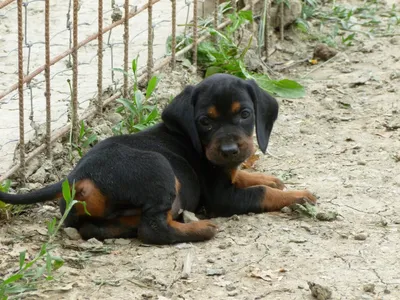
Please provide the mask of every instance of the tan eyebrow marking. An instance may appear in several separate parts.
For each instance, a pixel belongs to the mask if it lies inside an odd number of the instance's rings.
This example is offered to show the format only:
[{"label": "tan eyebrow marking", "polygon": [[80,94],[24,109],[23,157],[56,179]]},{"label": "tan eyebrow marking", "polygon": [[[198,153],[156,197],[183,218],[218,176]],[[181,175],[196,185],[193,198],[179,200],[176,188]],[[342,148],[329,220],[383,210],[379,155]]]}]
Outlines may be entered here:
[{"label": "tan eyebrow marking", "polygon": [[211,108],[210,106],[208,110],[207,113],[208,111],[208,116],[211,118],[217,118],[219,116],[219,112],[217,110],[215,106],[211,106]]},{"label": "tan eyebrow marking", "polygon": [[239,111],[241,107],[240,103],[238,102],[240,101],[234,101],[231,106],[231,112],[234,113],[240,112]]}]

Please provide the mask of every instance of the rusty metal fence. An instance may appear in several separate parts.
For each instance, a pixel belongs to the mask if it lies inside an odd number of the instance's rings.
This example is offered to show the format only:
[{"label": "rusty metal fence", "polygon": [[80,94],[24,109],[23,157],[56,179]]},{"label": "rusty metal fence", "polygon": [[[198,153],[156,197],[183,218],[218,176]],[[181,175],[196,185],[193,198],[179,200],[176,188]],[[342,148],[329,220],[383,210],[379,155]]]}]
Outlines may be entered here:
[{"label": "rusty metal fence", "polygon": [[[115,66],[123,66],[124,71],[128,72],[130,59],[140,53],[145,65],[140,70],[138,81],[149,79],[153,73],[169,64],[174,69],[176,58],[192,49],[195,67],[197,60],[197,44],[208,38],[207,34],[198,37],[197,24],[198,1],[204,6],[204,0],[151,0],[142,3],[135,1],[135,7],[127,0],[98,1],[60,0],[4,0],[0,6],[0,130],[6,130],[6,137],[0,135],[0,151],[4,151],[6,144],[13,152],[17,144],[19,149],[13,168],[4,171],[0,169],[0,181],[10,177],[19,169],[23,169],[28,161],[45,151],[49,158],[52,154],[51,144],[72,129],[77,130],[80,121],[102,113],[103,107],[120,97],[127,96],[129,89],[128,76],[114,74]],[[190,14],[193,18],[192,35],[193,43],[176,52],[177,20],[189,19]],[[27,135],[37,134],[43,132],[45,142],[26,151]],[[221,29],[231,22],[228,20],[219,24],[219,16],[215,12],[213,22],[214,26]],[[165,41],[170,33],[172,38],[170,55],[165,55]],[[61,16],[66,20],[65,28],[58,32],[51,31],[59,22],[63,22]],[[171,23],[168,30],[161,30],[159,24]],[[156,58],[153,51],[157,46],[163,49]],[[147,32],[147,42],[143,42],[139,37]],[[254,4],[252,0],[244,9],[249,9]],[[153,42],[159,30],[158,38],[159,44]],[[92,63],[97,57],[97,69]],[[221,1],[215,0],[215,9]],[[88,34],[94,28],[96,33]],[[235,0],[231,0],[232,5],[236,5]],[[40,76],[44,71],[44,81]],[[35,116],[39,111],[39,117]]]}]

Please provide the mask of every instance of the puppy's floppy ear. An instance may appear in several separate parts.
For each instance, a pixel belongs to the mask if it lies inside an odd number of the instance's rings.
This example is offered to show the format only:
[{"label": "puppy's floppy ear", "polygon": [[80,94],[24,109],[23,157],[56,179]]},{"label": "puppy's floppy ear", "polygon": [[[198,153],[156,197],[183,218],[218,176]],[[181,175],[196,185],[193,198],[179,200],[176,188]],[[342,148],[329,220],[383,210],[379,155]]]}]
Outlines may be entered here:
[{"label": "puppy's floppy ear", "polygon": [[261,151],[265,154],[268,144],[273,125],[278,115],[279,106],[277,100],[271,96],[258,86],[254,80],[248,80],[247,83],[248,83],[249,93],[251,96],[255,108],[256,122],[256,128],[257,140]]},{"label": "puppy's floppy ear", "polygon": [[174,132],[184,134],[191,138],[190,139],[195,149],[200,153],[202,152],[202,148],[195,122],[194,104],[193,97],[194,86],[188,85],[182,92],[176,96],[173,100],[165,109],[162,114],[162,119],[167,128]]}]

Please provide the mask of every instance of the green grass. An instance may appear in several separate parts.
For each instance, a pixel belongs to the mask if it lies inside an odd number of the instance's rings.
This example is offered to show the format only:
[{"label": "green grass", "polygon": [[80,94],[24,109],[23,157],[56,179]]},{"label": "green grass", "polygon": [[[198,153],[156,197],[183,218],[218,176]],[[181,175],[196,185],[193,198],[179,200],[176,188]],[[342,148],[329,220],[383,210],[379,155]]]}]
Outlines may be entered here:
[{"label": "green grass", "polygon": [[[0,220],[3,219],[10,219],[12,216],[20,214],[24,209],[26,207],[22,205],[18,206],[14,206],[10,204],[7,204],[1,201],[0,202]],[[5,193],[9,192],[11,184],[11,180],[8,179],[0,183],[0,191],[5,192]]]},{"label": "green grass", "polygon": [[[205,78],[216,73],[227,73],[245,79],[254,79],[262,89],[274,95],[287,98],[296,98],[303,97],[305,93],[304,87],[297,82],[290,79],[276,80],[265,74],[253,73],[247,70],[244,60],[245,56],[251,45],[253,37],[250,37],[248,44],[243,45],[236,38],[242,31],[245,26],[253,22],[253,16],[251,11],[238,11],[240,12],[227,14],[226,17],[230,19],[231,23],[222,30],[215,29],[210,22],[205,26],[199,26],[199,32],[202,33],[208,32],[213,38],[213,40],[203,42],[198,45],[198,67],[205,72]],[[186,45],[192,42],[191,37],[187,36],[179,36],[177,50]],[[220,5],[220,11],[229,11],[229,4],[224,3]],[[170,37],[167,41],[167,48],[170,52]],[[187,54],[186,58],[191,60],[191,54]]]},{"label": "green grass", "polygon": [[53,251],[56,247],[54,240],[56,236],[73,206],[77,203],[84,205],[85,212],[90,215],[86,208],[86,203],[74,200],[75,194],[75,190],[74,183],[71,188],[68,180],[64,180],[62,187],[62,193],[66,203],[66,209],[63,215],[59,221],[55,218],[47,223],[48,234],[46,242],[42,244],[39,252],[35,254],[33,259],[28,258],[26,250],[20,252],[19,259],[19,266],[17,271],[0,281],[0,300],[6,300],[10,296],[16,296],[21,295],[25,292],[36,290],[42,283],[54,279],[54,271],[55,271],[64,265],[64,260],[60,256],[53,255]]},{"label": "green grass", "polygon": [[[355,6],[340,4],[328,4],[322,5],[317,1],[310,0],[308,1],[303,1],[302,12],[301,17],[296,20],[295,27],[302,32],[307,34],[309,38],[336,48],[353,46],[360,36],[365,36],[371,39],[374,35],[394,33],[400,23],[400,11],[398,7],[394,5],[388,10],[384,10],[379,1],[367,1],[359,6]],[[319,20],[318,28],[312,28],[311,23],[314,20]]]},{"label": "green grass", "polygon": [[148,82],[145,94],[139,89],[137,79],[137,68],[138,56],[132,62],[132,73],[127,73],[121,69],[113,69],[117,71],[124,73],[124,76],[129,76],[133,81],[133,86],[131,96],[130,98],[120,98],[116,101],[121,104],[115,111],[123,117],[120,122],[113,127],[113,133],[116,135],[128,133],[133,133],[141,131],[155,124],[160,118],[160,114],[157,106],[149,103],[149,100],[156,88],[159,82],[159,78],[157,76],[153,76]]},{"label": "green grass", "polygon": [[70,159],[72,155],[72,150],[76,150],[78,153],[80,157],[82,157],[85,151],[89,148],[94,145],[98,142],[98,138],[96,134],[94,134],[92,129],[86,126],[85,125],[84,121],[81,121],[80,125],[78,138],[76,143],[73,143],[71,139],[70,142],[71,147],[70,156],[71,154]]}]

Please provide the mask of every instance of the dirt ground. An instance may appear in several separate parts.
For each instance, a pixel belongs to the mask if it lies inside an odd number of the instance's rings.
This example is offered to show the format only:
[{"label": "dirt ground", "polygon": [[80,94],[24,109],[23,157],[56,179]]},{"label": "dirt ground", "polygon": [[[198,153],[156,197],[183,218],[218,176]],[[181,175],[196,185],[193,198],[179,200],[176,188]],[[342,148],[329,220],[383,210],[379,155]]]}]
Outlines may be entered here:
[{"label": "dirt ground", "polygon": [[[283,178],[289,189],[309,189],[319,197],[318,211],[339,213],[337,220],[329,222],[282,213],[239,216],[214,219],[220,231],[213,240],[204,243],[157,246],[142,245],[138,240],[113,240],[102,243],[70,240],[63,232],[56,241],[58,247],[53,251],[64,258],[66,264],[57,271],[55,280],[42,285],[31,297],[41,299],[267,299],[312,299],[308,282],[319,284],[330,289],[333,299],[400,299],[400,241],[399,237],[400,219],[400,90],[400,37],[395,35],[370,39],[360,36],[353,46],[345,49],[330,61],[313,65],[302,63],[286,69],[282,75],[300,81],[306,86],[307,96],[301,99],[280,99],[280,115],[271,138],[268,155],[260,157],[253,169]],[[38,206],[0,226],[0,271],[1,277],[16,268],[20,251],[25,248],[32,257],[46,238],[46,221],[59,213],[53,204]],[[28,189],[62,178],[70,168],[65,162],[63,145],[55,144],[55,158],[53,164],[39,160],[34,161]],[[278,50],[271,56],[270,62],[281,62],[309,57],[316,42],[306,42],[290,30],[286,40],[277,45]],[[181,69],[172,73],[166,71],[158,91],[158,99],[162,101],[175,94],[186,84],[196,82],[201,78]],[[110,122],[117,117],[111,112],[104,120],[95,120],[92,125],[103,136],[111,135]],[[193,258],[192,272],[188,278],[181,278],[183,262],[188,255]]]}]

